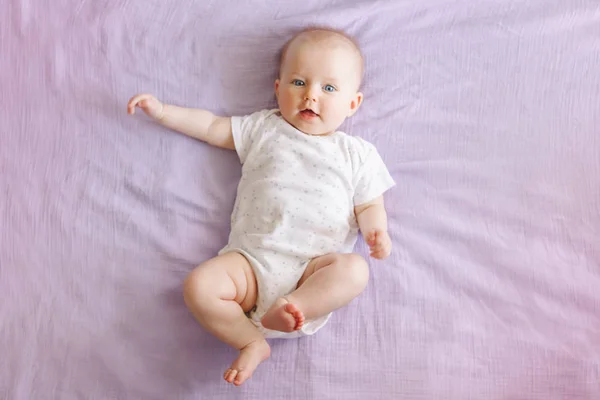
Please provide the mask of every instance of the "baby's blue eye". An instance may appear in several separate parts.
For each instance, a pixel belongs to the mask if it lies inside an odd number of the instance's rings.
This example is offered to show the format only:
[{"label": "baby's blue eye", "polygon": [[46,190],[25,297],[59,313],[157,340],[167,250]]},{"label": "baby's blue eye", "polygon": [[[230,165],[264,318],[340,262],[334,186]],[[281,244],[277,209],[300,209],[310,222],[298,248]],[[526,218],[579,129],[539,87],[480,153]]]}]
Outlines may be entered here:
[{"label": "baby's blue eye", "polygon": [[326,85],[322,88],[327,92],[332,92],[336,91],[336,88],[334,86],[327,84],[329,85]]},{"label": "baby's blue eye", "polygon": [[304,82],[303,81],[298,79],[294,79],[292,82],[293,85],[298,86],[304,86]]}]

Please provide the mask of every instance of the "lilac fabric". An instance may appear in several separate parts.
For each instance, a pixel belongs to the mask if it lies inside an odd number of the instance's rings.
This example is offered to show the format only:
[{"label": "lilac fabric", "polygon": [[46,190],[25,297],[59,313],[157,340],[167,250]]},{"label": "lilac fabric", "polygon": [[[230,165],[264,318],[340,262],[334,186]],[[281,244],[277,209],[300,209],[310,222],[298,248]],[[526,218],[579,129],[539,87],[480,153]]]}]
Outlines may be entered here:
[{"label": "lilac fabric", "polygon": [[[0,7],[0,399],[488,399],[599,399],[600,387],[600,7],[597,1],[532,0],[316,1],[283,0],[278,2],[123,0],[7,0]],[[272,91],[279,49],[293,31],[310,24],[329,24],[355,34],[366,56],[365,102],[358,114],[344,125],[345,131],[376,144],[398,184],[387,196],[394,253],[385,262],[370,261],[372,274],[366,293],[337,313],[315,337],[273,343],[273,355],[243,388],[228,387],[220,378],[236,353],[203,331],[186,311],[181,294],[182,280],[194,266],[213,256],[225,244],[240,167],[235,153],[216,149],[156,126],[141,114],[131,117],[124,112],[127,99],[138,92],[152,92],[165,102],[206,108],[222,114],[243,114],[275,105]],[[368,254],[361,240],[356,251]]]}]

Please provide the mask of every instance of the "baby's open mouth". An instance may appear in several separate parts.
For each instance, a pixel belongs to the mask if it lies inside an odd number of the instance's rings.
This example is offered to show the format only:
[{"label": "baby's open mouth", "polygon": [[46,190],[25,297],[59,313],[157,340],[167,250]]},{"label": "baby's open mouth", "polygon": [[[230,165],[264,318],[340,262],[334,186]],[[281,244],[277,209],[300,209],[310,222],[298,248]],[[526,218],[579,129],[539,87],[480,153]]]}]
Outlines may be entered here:
[{"label": "baby's open mouth", "polygon": [[300,111],[301,115],[305,117],[316,117],[319,115],[310,109],[303,109],[305,110]]}]

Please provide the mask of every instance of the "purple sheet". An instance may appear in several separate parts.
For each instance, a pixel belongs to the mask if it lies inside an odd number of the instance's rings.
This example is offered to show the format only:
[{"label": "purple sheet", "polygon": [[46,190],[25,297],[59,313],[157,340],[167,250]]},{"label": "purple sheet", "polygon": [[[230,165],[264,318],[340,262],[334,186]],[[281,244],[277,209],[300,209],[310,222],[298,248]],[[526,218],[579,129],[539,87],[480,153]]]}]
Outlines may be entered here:
[{"label": "purple sheet", "polygon": [[[600,393],[600,9],[597,1],[531,0],[525,2],[453,0],[395,1],[318,0],[245,3],[239,1],[79,0],[9,0],[0,6],[0,394],[1,399],[487,399],[599,399]],[[273,343],[273,355],[243,388],[228,387],[220,377],[236,353],[201,330],[182,304],[181,283],[188,272],[225,244],[240,166],[234,153],[212,148],[156,126],[142,115],[126,116],[125,102],[137,92],[152,92],[164,101],[238,115],[274,105],[272,90],[278,50],[293,30],[314,23],[340,27],[356,35],[365,50],[367,70],[364,107],[343,128],[377,145],[398,184],[387,196],[394,253],[384,262],[371,261],[372,277],[367,290],[314,337]],[[361,240],[356,251],[367,255]]]}]

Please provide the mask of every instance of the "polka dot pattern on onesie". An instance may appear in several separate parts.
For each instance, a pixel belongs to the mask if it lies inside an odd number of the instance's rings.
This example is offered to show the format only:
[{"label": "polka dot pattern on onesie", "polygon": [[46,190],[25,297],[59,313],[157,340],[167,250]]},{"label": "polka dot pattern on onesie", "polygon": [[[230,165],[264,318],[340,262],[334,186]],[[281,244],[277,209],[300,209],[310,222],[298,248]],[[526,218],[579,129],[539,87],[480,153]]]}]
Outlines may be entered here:
[{"label": "polka dot pattern on onesie", "polygon": [[[394,182],[374,146],[364,140],[338,132],[325,136],[310,136],[296,129],[284,120],[277,110],[263,110],[248,116],[232,118],[232,129],[236,151],[242,164],[242,174],[231,219],[231,230],[227,246],[219,252],[239,251],[249,259],[257,279],[259,293],[256,308],[250,315],[256,324],[276,299],[293,291],[308,262],[318,256],[333,252],[351,252],[357,239],[358,225],[354,215],[354,207],[377,197],[393,186]],[[312,334],[326,323],[328,316],[307,324],[302,333]]]}]

